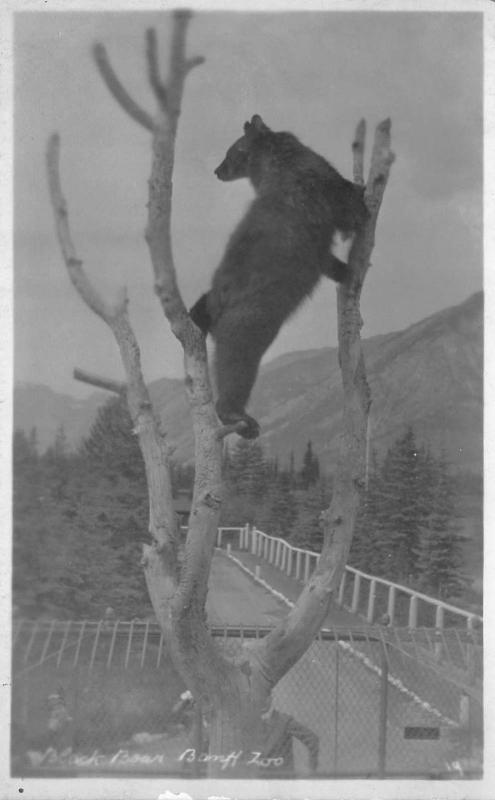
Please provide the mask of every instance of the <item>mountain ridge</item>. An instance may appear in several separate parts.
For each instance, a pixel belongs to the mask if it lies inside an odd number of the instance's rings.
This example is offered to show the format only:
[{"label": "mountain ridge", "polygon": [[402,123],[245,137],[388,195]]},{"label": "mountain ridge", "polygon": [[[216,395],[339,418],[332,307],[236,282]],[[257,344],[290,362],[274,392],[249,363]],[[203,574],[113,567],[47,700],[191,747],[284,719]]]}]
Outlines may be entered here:
[{"label": "mountain ridge", "polygon": [[[370,415],[371,444],[380,454],[409,425],[413,426],[418,439],[436,452],[444,452],[455,467],[482,474],[483,356],[483,292],[477,292],[461,303],[434,313],[402,330],[370,337],[362,343],[373,400]],[[279,456],[282,464],[292,451],[300,459],[310,438],[323,467],[330,471],[336,463],[342,403],[342,392],[337,348],[320,348],[283,354],[262,366],[249,409],[260,422],[262,431],[261,442],[269,456]],[[62,424],[70,444],[74,446],[88,433],[97,411],[108,395],[96,391],[85,400],[60,394],[45,386],[23,382],[14,388],[14,425],[28,431],[36,425],[41,450],[52,441],[57,428]],[[164,378],[150,383],[150,394],[179,460],[192,460],[193,450],[190,416],[183,379]]]}]

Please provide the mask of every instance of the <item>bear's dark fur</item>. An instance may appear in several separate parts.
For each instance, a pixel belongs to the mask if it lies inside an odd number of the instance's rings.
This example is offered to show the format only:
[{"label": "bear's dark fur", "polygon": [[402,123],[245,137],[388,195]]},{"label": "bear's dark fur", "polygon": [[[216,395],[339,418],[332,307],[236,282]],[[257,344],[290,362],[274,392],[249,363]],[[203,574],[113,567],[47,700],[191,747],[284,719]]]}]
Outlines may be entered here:
[{"label": "bear's dark fur", "polygon": [[323,158],[301,143],[291,133],[271,131],[256,114],[244,127],[244,135],[230,147],[224,160],[214,172],[220,180],[229,181],[247,177],[254,186],[256,197],[229,240],[224,256],[213,277],[211,289],[198,300],[191,310],[191,317],[204,334],[211,333],[215,341],[215,370],[218,399],[216,409],[223,424],[246,423],[238,429],[246,439],[259,436],[259,424],[244,410],[255,381],[262,356],[275,338],[281,326],[314,289],[323,274],[339,282],[345,279],[346,265],[331,255],[332,240],[337,230],[347,237],[357,230],[367,218],[362,189],[344,178]]}]

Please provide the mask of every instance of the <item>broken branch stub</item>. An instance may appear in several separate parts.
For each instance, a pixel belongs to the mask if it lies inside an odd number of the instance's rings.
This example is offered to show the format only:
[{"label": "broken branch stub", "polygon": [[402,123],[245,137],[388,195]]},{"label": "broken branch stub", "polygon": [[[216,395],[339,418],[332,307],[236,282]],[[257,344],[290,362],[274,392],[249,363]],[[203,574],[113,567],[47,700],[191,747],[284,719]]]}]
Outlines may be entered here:
[{"label": "broken branch stub", "polygon": [[160,75],[156,30],[151,28],[146,31],[146,55],[148,70],[148,79],[159,105],[163,110],[167,111],[167,90],[165,85],[162,81]]},{"label": "broken branch stub", "polygon": [[98,388],[101,388],[121,396],[126,394],[127,390],[127,384],[102,376],[92,374],[77,368],[75,368],[73,372],[73,378],[76,380]]},{"label": "broken branch stub", "polygon": [[134,101],[120,81],[112,67],[105,47],[100,43],[96,43],[93,48],[93,53],[95,61],[101,76],[105,84],[118,103],[134,120],[147,129],[152,131],[154,123],[152,117]]},{"label": "broken branch stub", "polygon": [[352,145],[353,159],[353,179],[356,184],[360,185],[364,185],[364,150],[366,134],[366,122],[363,118],[358,124]]}]

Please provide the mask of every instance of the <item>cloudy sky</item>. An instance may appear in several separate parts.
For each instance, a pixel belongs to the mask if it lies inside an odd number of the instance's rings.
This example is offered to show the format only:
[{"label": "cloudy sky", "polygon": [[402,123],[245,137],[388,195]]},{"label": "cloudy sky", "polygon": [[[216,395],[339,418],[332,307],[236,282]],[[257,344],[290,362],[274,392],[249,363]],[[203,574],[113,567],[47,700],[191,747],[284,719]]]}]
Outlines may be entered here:
[{"label": "cloudy sky", "polygon": [[[258,112],[274,130],[289,130],[351,177],[350,145],[357,121],[366,117],[370,146],[374,126],[387,115],[392,118],[393,147],[396,156],[378,224],[376,246],[363,294],[364,337],[400,329],[442,308],[462,301],[482,286],[482,15],[463,13],[339,12],[259,13],[198,11],[189,27],[188,54],[205,56],[207,62],[188,76],[178,136],[174,182],[173,250],[185,304],[191,305],[206,288],[231,231],[253,195],[248,182],[220,183],[212,173],[229,145],[241,134],[244,121]],[[141,345],[146,379],[182,375],[182,355],[152,291],[152,271],[143,237],[150,158],[150,135],[125,115],[109,95],[92,62],[91,45],[98,39],[106,44],[115,69],[134,98],[152,111],[154,102],[145,79],[143,42],[146,27],[157,26],[165,69],[171,17],[163,13],[48,13],[17,13],[15,21],[15,379],[45,383],[58,390],[80,395],[92,390],[71,380],[73,366],[117,378],[123,377],[115,344],[106,326],[84,307],[68,280],[57,245],[46,185],[44,154],[47,138],[56,129],[62,138],[62,177],[76,247],[91,278],[109,299],[123,283],[129,288],[131,317]],[[280,334],[266,358],[290,351],[336,344],[335,286],[327,280]]]}]

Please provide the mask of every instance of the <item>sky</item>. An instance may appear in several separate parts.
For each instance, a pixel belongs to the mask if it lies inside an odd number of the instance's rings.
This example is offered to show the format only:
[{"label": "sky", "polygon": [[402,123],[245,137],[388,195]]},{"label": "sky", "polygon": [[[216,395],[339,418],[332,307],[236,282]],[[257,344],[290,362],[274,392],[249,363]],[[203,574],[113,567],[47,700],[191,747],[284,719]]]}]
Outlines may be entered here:
[{"label": "sky", "polygon": [[[180,289],[188,307],[206,290],[230,234],[254,195],[248,181],[223,184],[212,174],[231,143],[242,134],[243,123],[257,112],[273,130],[288,130],[325,157],[347,177],[352,177],[351,143],[356,124],[364,116],[368,126],[368,158],[375,125],[389,115],[392,120],[392,147],[396,154],[378,222],[375,248],[362,296],[363,337],[398,330],[438,310],[460,302],[482,287],[482,220],[483,88],[482,17],[477,13],[427,12],[197,12],[189,26],[188,53],[207,60],[187,78],[177,140],[173,204],[173,245]],[[53,214],[49,204],[44,159],[47,139],[54,130],[61,134],[61,174],[75,246],[90,277],[108,300],[125,284],[129,289],[131,319],[140,343],[145,380],[182,376],[182,353],[154,296],[152,272],[145,241],[147,179],[150,167],[150,134],[127,116],[108,93],[92,61],[91,48],[95,40],[105,43],[114,68],[131,95],[151,112],[155,104],[145,78],[144,31],[154,25],[159,35],[162,65],[166,72],[171,18],[166,13],[21,12],[15,15],[14,153],[14,367],[16,380],[47,384],[58,391],[84,397],[92,389],[71,379],[74,367],[121,380],[124,376],[111,331],[84,306],[68,280],[55,236]],[[336,285],[324,280],[312,298],[282,330],[264,360],[288,351],[336,345]]]}]

